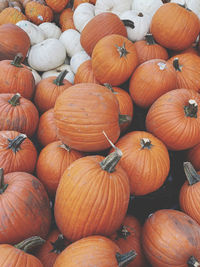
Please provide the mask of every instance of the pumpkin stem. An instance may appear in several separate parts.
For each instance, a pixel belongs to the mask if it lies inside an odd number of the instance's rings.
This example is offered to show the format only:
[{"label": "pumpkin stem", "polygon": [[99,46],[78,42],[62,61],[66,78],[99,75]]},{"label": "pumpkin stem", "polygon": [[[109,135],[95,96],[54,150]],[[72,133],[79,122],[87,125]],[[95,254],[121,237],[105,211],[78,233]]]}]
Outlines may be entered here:
[{"label": "pumpkin stem", "polygon": [[115,92],[111,84],[107,83],[104,83],[104,86],[108,88],[111,92],[115,93]]},{"label": "pumpkin stem", "polygon": [[17,93],[7,102],[9,103],[13,106],[16,106],[20,104],[19,101],[19,100],[21,96],[19,93]]},{"label": "pumpkin stem", "polygon": [[156,43],[153,37],[152,33],[147,33],[145,36],[146,41],[148,45],[152,45],[156,44]]},{"label": "pumpkin stem", "polygon": [[8,139],[8,141],[9,143],[7,148],[10,149],[12,149],[14,153],[18,152],[20,149],[20,147],[21,143],[28,137],[24,134],[19,134],[18,136],[13,139]]},{"label": "pumpkin stem", "polygon": [[120,239],[121,238],[125,239],[126,240],[128,236],[132,235],[131,234],[128,230],[126,226],[125,225],[121,225],[120,229],[117,231],[117,235],[116,240]]},{"label": "pumpkin stem", "polygon": [[0,194],[1,194],[5,191],[8,186],[8,184],[5,184],[4,181],[4,173],[3,168],[0,168]]},{"label": "pumpkin stem", "polygon": [[188,261],[188,263],[187,261],[188,267],[196,267],[200,266],[200,264],[194,256],[191,256]]},{"label": "pumpkin stem", "polygon": [[186,2],[185,4],[181,5],[183,4],[178,4],[180,7],[184,8],[189,11],[192,12],[192,10],[188,8]]},{"label": "pumpkin stem", "polygon": [[122,156],[122,151],[113,144],[108,138],[104,131],[103,130],[103,134],[104,134],[108,141],[115,150],[115,151],[110,154],[102,161],[100,163],[101,168],[106,171],[110,173],[114,172],[115,171],[115,167],[121,158]]},{"label": "pumpkin stem", "polygon": [[122,20],[122,21],[124,25],[124,26],[129,27],[132,29],[136,28],[135,27],[134,22],[130,20],[126,19]]},{"label": "pumpkin stem", "polygon": [[143,17],[144,16],[142,12],[139,12],[138,15],[139,17]]},{"label": "pumpkin stem", "polygon": [[14,246],[15,247],[18,249],[23,250],[25,252],[27,252],[33,248],[41,245],[46,242],[45,241],[45,240],[38,236],[35,236],[28,238],[25,240],[19,243]]},{"label": "pumpkin stem", "polygon": [[197,118],[198,105],[196,101],[192,99],[191,98],[188,102],[188,105],[186,106],[184,106],[184,111],[186,116],[188,117],[192,117]]},{"label": "pumpkin stem", "polygon": [[151,142],[152,141],[147,138],[142,138],[141,140],[140,138],[141,149],[145,149],[146,148],[150,150],[152,146]]},{"label": "pumpkin stem", "polygon": [[116,46],[118,51],[120,55],[120,58],[125,57],[126,57],[126,56],[129,52],[126,50],[125,45],[125,41],[121,47],[117,45],[114,46]]},{"label": "pumpkin stem", "polygon": [[59,144],[59,147],[64,149],[68,151],[69,153],[71,149],[71,148],[65,144],[63,142],[60,146]]},{"label": "pumpkin stem", "polygon": [[13,66],[23,68],[23,65],[21,64],[23,57],[24,56],[20,53],[18,53],[14,58],[14,59],[11,63],[11,65],[15,65]]},{"label": "pumpkin stem", "polygon": [[162,70],[166,69],[166,63],[162,62],[158,62],[157,65],[158,65],[160,70]]},{"label": "pumpkin stem", "polygon": [[185,174],[187,179],[189,183],[189,185],[192,185],[198,183],[196,182],[200,182],[200,175],[198,175],[192,164],[189,162],[184,162],[183,165]]},{"label": "pumpkin stem", "polygon": [[131,122],[132,119],[131,116],[127,115],[119,114],[119,125],[123,124],[124,123]]},{"label": "pumpkin stem", "polygon": [[118,264],[119,267],[127,266],[127,264],[129,264],[137,255],[136,251],[132,250],[124,254],[121,254],[117,252],[116,255],[116,257]]},{"label": "pumpkin stem", "polygon": [[50,242],[53,247],[51,251],[50,250],[50,254],[52,252],[58,254],[60,254],[66,247],[65,243],[65,239],[63,235],[61,234],[59,234],[57,240],[54,242]]},{"label": "pumpkin stem", "polygon": [[55,84],[58,86],[64,85],[63,81],[65,77],[68,72],[66,69],[62,71],[53,82]]},{"label": "pumpkin stem", "polygon": [[182,68],[182,67],[179,63],[179,59],[178,58],[174,58],[173,62],[173,66],[177,72],[178,71],[181,72]]}]

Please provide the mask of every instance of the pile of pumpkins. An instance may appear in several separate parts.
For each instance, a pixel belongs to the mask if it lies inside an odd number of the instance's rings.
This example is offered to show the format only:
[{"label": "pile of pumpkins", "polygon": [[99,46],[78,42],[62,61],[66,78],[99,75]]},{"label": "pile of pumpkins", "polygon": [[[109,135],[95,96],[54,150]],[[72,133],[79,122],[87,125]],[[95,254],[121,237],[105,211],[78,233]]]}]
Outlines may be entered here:
[{"label": "pile of pumpkins", "polygon": [[[169,1],[153,0],[18,0],[0,0],[0,267],[23,267],[161,267],[200,267],[200,63],[200,0],[173,0]],[[171,205],[161,204],[162,194],[171,181],[176,202]],[[151,199],[161,205],[158,209],[151,203]],[[145,204],[151,207],[145,210],[141,200],[146,200]],[[173,191],[166,191],[169,199]],[[175,155],[179,155],[179,164],[176,160]]]}]

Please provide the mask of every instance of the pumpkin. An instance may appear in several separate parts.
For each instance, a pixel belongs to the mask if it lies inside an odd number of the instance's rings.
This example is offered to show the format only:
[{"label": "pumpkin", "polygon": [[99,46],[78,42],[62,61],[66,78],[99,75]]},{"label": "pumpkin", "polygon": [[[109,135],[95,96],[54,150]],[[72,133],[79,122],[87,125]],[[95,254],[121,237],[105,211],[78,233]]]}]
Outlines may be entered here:
[{"label": "pumpkin", "polygon": [[44,22],[51,22],[53,19],[53,13],[52,9],[48,6],[44,4],[40,3],[40,1],[36,0],[37,1],[32,1],[28,2],[25,6],[25,14],[28,19],[29,20],[35,24],[38,25]]},{"label": "pumpkin", "polygon": [[79,66],[74,77],[74,84],[81,83],[95,83],[99,84],[99,83],[96,79],[93,72],[91,59],[89,59],[80,64]]},{"label": "pumpkin", "polygon": [[40,75],[37,71],[32,68],[28,66],[28,69],[32,72],[35,82],[35,84],[36,86],[41,79],[41,76]]},{"label": "pumpkin", "polygon": [[173,67],[171,63],[164,60],[158,59],[154,59],[147,61],[138,66],[131,76],[129,84],[129,92],[134,102],[137,105],[143,108],[149,108],[160,96],[169,91],[176,88],[176,72]]},{"label": "pumpkin", "polygon": [[136,41],[134,44],[136,49],[139,63],[139,65],[145,62],[146,61],[153,59],[160,59],[167,60],[169,57],[167,50],[163,47],[155,42],[155,41],[152,34],[151,33],[147,33],[145,37],[145,40]]},{"label": "pumpkin", "polygon": [[157,137],[164,142],[168,149],[173,150],[183,150],[188,149],[194,146],[199,143],[200,133],[200,117],[198,107],[200,104],[200,98],[199,94],[195,91],[190,89],[175,89],[166,93],[158,98],[153,104],[148,111],[146,118],[146,129]]},{"label": "pumpkin", "polygon": [[4,170],[4,174],[17,171],[32,173],[33,173],[35,169],[37,157],[37,151],[34,145],[28,137],[24,134],[20,134],[19,132],[13,131],[0,131],[0,165]]},{"label": "pumpkin", "polygon": [[17,22],[21,20],[25,20],[27,19],[25,15],[20,11],[17,9],[13,7],[8,7],[6,8],[2,11],[0,13],[0,25],[2,25],[8,23],[16,24]]},{"label": "pumpkin", "polygon": [[117,15],[113,13],[108,12],[104,12],[100,14],[93,17],[87,24],[82,31],[81,34],[80,42],[85,51],[90,55],[91,55],[94,48],[98,41],[104,37],[105,36],[112,34],[118,34],[127,37],[127,32],[126,28],[123,23]]},{"label": "pumpkin", "polygon": [[[66,56],[66,51],[64,46],[58,39],[54,38],[49,38],[39,43],[32,46],[29,51],[28,58],[28,63],[31,67],[37,71],[47,71],[55,68],[59,66],[64,63]],[[56,56],[53,56],[55,52],[56,50]]]},{"label": "pumpkin", "polygon": [[29,137],[33,136],[37,128],[39,120],[39,116],[38,111],[34,104],[31,101],[20,96],[20,94],[11,94],[7,93],[9,94],[0,94],[0,130],[14,130],[25,134]]},{"label": "pumpkin", "polygon": [[81,266],[82,267],[88,267],[92,266],[99,267],[104,267],[108,266],[117,267],[119,266],[124,267],[136,257],[135,251],[131,251],[125,255],[120,253],[121,251],[117,245],[114,242],[107,238],[102,236],[96,235],[97,236],[92,236],[81,239],[69,245],[57,258],[55,262],[54,267],[62,267],[66,266],[75,267]]},{"label": "pumpkin", "polygon": [[196,14],[200,19],[200,2],[197,0],[191,0],[193,1],[189,0],[172,0],[169,2],[173,3],[177,3],[177,4],[185,6],[185,8],[189,9],[195,13],[196,13]]},{"label": "pumpkin", "polygon": [[137,255],[136,258],[127,265],[129,267],[146,267],[147,265],[143,252],[141,241],[142,229],[142,227],[140,223],[136,217],[130,215],[126,215],[119,229],[110,237],[112,241],[113,241],[118,245],[122,252],[122,253],[126,253],[131,250],[135,251]]},{"label": "pumpkin", "polygon": [[60,1],[54,0],[45,0],[46,4],[55,12],[59,13],[60,12],[65,8],[69,1],[70,0],[58,0]]},{"label": "pumpkin", "polygon": [[198,144],[188,150],[187,153],[186,157],[188,161],[192,163],[193,166],[196,170],[200,170],[200,143],[198,143]]},{"label": "pumpkin", "polygon": [[74,74],[76,74],[78,68],[81,64],[87,60],[91,59],[89,55],[83,50],[82,50],[78,52],[73,55],[70,60],[70,66]]},{"label": "pumpkin", "polygon": [[189,10],[177,4],[173,3],[166,3],[159,8],[154,15],[152,19],[151,24],[150,30],[154,37],[157,42],[161,45],[167,48],[174,50],[183,50],[191,46],[196,39],[200,31],[200,26],[199,19],[196,14]]},{"label": "pumpkin", "polygon": [[15,244],[25,239],[34,235],[37,235],[45,239],[49,231],[51,222],[51,216],[50,203],[46,192],[44,187],[40,181],[34,176],[28,173],[24,172],[13,172],[3,175],[3,170],[1,167],[0,172],[0,180],[1,202],[0,201],[1,210],[0,225],[2,230],[0,234],[0,243]]},{"label": "pumpkin", "polygon": [[74,10],[78,7],[77,6],[83,3],[90,3],[90,0],[74,0],[73,3],[73,8]]},{"label": "pumpkin", "polygon": [[196,55],[189,53],[183,53],[185,54],[180,54],[170,58],[168,62],[172,63],[176,71],[177,77],[177,81],[176,88],[186,88],[196,90],[198,93],[200,90],[200,57]]},{"label": "pumpkin", "polygon": [[54,141],[43,148],[40,153],[38,158],[37,163],[36,169],[37,177],[44,185],[47,191],[52,198],[54,198],[58,185],[60,179],[66,168],[73,162],[77,159],[82,157],[84,155],[83,154],[79,152],[69,148],[68,146],[64,144],[60,141]]},{"label": "pumpkin", "polygon": [[116,146],[121,150],[123,154],[121,159],[120,164],[127,173],[130,181],[130,186],[131,194],[136,195],[144,195],[155,191],[161,187],[166,179],[168,175],[170,167],[170,163],[169,154],[165,144],[153,135],[145,131],[133,131],[128,133],[123,136],[116,142]]},{"label": "pumpkin", "polygon": [[132,0],[131,10],[141,12],[147,14],[152,18],[152,17],[155,13],[163,4],[161,0]]},{"label": "pumpkin", "polygon": [[36,257],[42,262],[43,266],[48,267],[53,267],[56,259],[61,252],[65,249],[68,244],[69,243],[59,231],[57,228],[52,230],[51,230],[46,239],[46,242],[40,246],[38,250],[35,254]]},{"label": "pumpkin", "polygon": [[0,61],[0,93],[20,93],[24,98],[28,99],[32,99],[34,93],[35,87],[35,82],[34,77],[32,73],[27,66],[21,63],[22,59],[22,56],[23,55],[19,54],[15,56],[14,60],[4,60]]},{"label": "pumpkin", "polygon": [[81,32],[87,23],[95,16],[94,9],[94,5],[89,3],[83,3],[79,5],[78,6],[74,11],[73,16],[73,20],[75,28],[80,32]]},{"label": "pumpkin", "polygon": [[37,131],[36,136],[37,134],[37,140],[42,147],[43,147],[52,142],[58,140],[57,134],[57,130],[56,125],[54,119],[54,112],[53,108],[43,113],[39,119],[39,122]]},{"label": "pumpkin", "polygon": [[119,106],[118,102],[114,94],[102,85],[91,83],[80,83],[70,87],[58,96],[54,108],[54,113],[58,136],[61,141],[76,150],[88,152],[104,150],[110,147],[110,143],[105,138],[102,132],[106,132],[110,140],[114,143],[116,142],[120,134],[120,130],[119,123],[120,123]]},{"label": "pumpkin", "polygon": [[120,226],[126,214],[128,206],[130,193],[130,189],[128,176],[122,167],[117,164],[122,155],[121,151],[115,147],[115,151],[106,157],[98,155],[82,157],[74,161],[64,172],[60,180],[56,193],[54,209],[56,224],[66,238],[72,242],[84,237],[97,234],[107,236],[113,234]]},{"label": "pumpkin", "polygon": [[138,60],[136,50],[134,44],[124,36],[116,34],[112,34],[102,38],[102,39],[98,41],[93,50],[91,60],[92,58],[92,66],[95,77],[100,83],[108,83],[113,86],[117,86],[127,81],[130,76],[137,66],[138,64]]},{"label": "pumpkin", "polygon": [[142,239],[142,243],[145,254],[150,263],[155,267],[162,267],[175,266],[179,267],[186,266],[190,266],[192,267],[199,266],[200,262],[200,226],[189,216],[181,211],[169,209],[163,209],[157,211],[149,216],[145,223],[143,227]]},{"label": "pumpkin", "polygon": [[7,23],[9,24],[4,24],[0,26],[0,60],[9,59],[14,59],[17,53],[22,53],[23,57],[23,61],[24,60],[30,47],[31,43],[30,44],[30,39],[26,32],[24,31],[19,27],[14,24],[13,24]]},{"label": "pumpkin", "polygon": [[49,38],[54,38],[59,39],[59,38],[61,34],[61,30],[55,23],[47,22],[43,22],[45,23],[41,23],[38,27],[42,30],[44,34],[46,39]]},{"label": "pumpkin", "polygon": [[64,9],[61,13],[59,17],[59,24],[61,28],[62,32],[66,31],[64,30],[72,29],[76,29],[74,25],[73,19],[73,15],[74,11],[70,8],[65,8],[67,9]]},{"label": "pumpkin", "polygon": [[122,1],[118,0],[106,0],[108,1],[101,0],[97,0],[95,6],[95,15],[97,15],[104,12],[111,12],[119,16],[122,13],[127,10],[130,10],[131,8],[131,6],[132,0],[126,0]]},{"label": "pumpkin", "polygon": [[5,266],[13,267],[20,266],[27,267],[31,266],[32,267],[42,267],[43,265],[40,260],[35,257],[34,255],[28,254],[31,249],[40,245],[44,243],[46,241],[40,237],[36,236],[33,236],[15,245],[5,244],[1,244],[0,247],[0,256],[1,254],[0,263],[1,267],[7,267]]},{"label": "pumpkin", "polygon": [[68,80],[64,79],[65,76],[67,72],[68,71],[64,70],[56,77],[54,76],[42,79],[38,84],[36,87],[36,89],[34,97],[34,102],[39,111],[42,113],[46,111],[51,108],[53,108],[57,98],[62,92],[72,85]]},{"label": "pumpkin", "polygon": [[198,208],[200,199],[199,200],[200,193],[199,195],[200,185],[200,171],[196,172],[196,171],[193,166],[190,162],[185,162],[183,163],[185,174],[187,179],[181,187],[179,194],[179,202],[181,210],[187,214],[192,218],[199,224],[200,224],[200,213]]}]

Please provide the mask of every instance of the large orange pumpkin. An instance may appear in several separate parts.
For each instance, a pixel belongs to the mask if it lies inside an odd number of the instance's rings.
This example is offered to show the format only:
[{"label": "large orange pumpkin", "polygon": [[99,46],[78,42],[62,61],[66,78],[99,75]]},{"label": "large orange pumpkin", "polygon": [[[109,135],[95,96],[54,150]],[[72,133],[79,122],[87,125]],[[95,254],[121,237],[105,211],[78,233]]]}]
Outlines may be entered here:
[{"label": "large orange pumpkin", "polygon": [[188,161],[191,162],[195,169],[198,171],[200,170],[200,143],[198,143],[198,144],[191,148],[187,151],[187,156],[186,156]]}]

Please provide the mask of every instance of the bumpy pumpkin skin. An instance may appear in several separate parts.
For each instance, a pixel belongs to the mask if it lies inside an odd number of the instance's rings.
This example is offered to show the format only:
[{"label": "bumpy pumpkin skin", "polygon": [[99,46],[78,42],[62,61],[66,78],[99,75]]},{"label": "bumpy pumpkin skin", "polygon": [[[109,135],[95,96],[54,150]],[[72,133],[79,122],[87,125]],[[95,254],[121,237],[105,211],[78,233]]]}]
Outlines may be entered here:
[{"label": "bumpy pumpkin skin", "polygon": [[105,157],[100,156],[86,156],[75,161],[66,169],[61,178],[57,189],[54,208],[56,223],[59,229],[68,240],[74,241],[86,236],[98,234],[107,236],[110,235],[118,229],[127,211],[130,193],[129,181],[126,173],[119,164],[115,167],[115,171],[110,173],[101,168],[100,163]]},{"label": "bumpy pumpkin skin", "polygon": [[183,267],[188,267],[187,261],[193,255],[199,262],[200,258],[200,227],[191,217],[180,211],[163,209],[156,212],[150,215],[143,226],[142,241],[143,248],[149,262],[155,267],[168,267],[172,266]]},{"label": "bumpy pumpkin skin", "polygon": [[119,105],[117,100],[113,93],[103,86],[98,84],[90,83],[82,83],[71,86],[60,95],[57,98],[54,108],[54,114],[58,137],[63,143],[76,150],[88,152],[104,150],[110,147],[110,145],[103,134],[103,130],[107,134],[108,138],[114,143],[116,142],[120,134],[119,119]]}]

